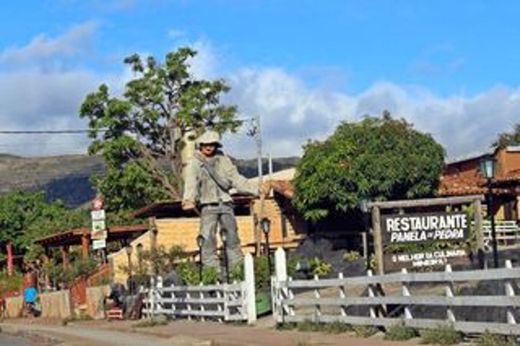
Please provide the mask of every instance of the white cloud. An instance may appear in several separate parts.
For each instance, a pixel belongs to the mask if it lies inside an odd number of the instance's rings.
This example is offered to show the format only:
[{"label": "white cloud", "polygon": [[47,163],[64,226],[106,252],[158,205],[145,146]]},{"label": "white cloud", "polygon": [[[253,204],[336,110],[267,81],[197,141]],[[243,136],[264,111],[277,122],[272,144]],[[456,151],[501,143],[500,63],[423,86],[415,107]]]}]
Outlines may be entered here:
[{"label": "white cloud", "polygon": [[[270,152],[275,156],[301,155],[301,147],[309,139],[325,139],[341,121],[356,121],[366,114],[379,115],[387,108],[395,117],[404,117],[422,131],[430,133],[446,147],[450,156],[456,156],[478,151],[488,148],[499,132],[508,131],[517,120],[520,107],[520,88],[499,86],[471,96],[454,95],[447,97],[439,96],[427,89],[414,86],[403,86],[388,82],[377,82],[362,92],[354,94],[341,91],[319,83],[307,84],[305,79],[278,67],[223,68],[221,61],[227,61],[221,52],[217,51],[209,41],[200,40],[193,45],[200,52],[191,62],[194,74],[201,78],[226,78],[233,89],[224,101],[238,104],[242,119],[260,115],[262,119],[265,152]],[[32,63],[0,74],[0,121],[3,129],[49,129],[85,127],[86,123],[78,118],[79,107],[86,94],[106,80],[119,95],[124,83],[133,76],[127,69],[112,75],[102,75],[77,67],[70,69],[40,69],[38,61],[58,62],[76,52],[80,44],[91,35],[87,25],[75,27],[61,36],[50,38],[40,35],[24,47],[12,48],[0,52],[3,61],[24,60]],[[8,137],[0,135],[0,152],[6,151],[27,155],[37,155],[82,152],[86,150],[88,139],[71,136],[38,138]],[[253,140],[245,135],[247,125],[239,134],[225,136],[226,150],[238,157],[254,157],[256,149]]]},{"label": "white cloud", "polygon": [[0,53],[0,63],[15,64],[40,63],[57,58],[62,59],[66,57],[74,56],[85,51],[89,47],[91,39],[96,29],[96,24],[93,22],[86,22],[75,26],[65,33],[56,37],[49,37],[45,34],[40,34],[34,37],[27,45],[20,47],[11,47],[6,49]]}]

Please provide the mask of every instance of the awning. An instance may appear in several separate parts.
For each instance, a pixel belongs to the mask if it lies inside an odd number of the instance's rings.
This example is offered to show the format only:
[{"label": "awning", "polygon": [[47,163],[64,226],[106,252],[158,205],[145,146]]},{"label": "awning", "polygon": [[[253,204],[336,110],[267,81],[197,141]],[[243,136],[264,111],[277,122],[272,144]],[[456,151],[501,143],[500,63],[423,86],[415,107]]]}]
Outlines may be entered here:
[{"label": "awning", "polygon": [[[81,245],[82,237],[85,235],[89,235],[91,231],[89,228],[77,228],[79,229],[74,229],[64,232],[51,235],[35,240],[35,243],[47,248],[54,247]],[[147,224],[139,224],[137,225],[121,225],[108,227],[107,232],[107,242],[131,238],[135,237],[149,230]]]}]

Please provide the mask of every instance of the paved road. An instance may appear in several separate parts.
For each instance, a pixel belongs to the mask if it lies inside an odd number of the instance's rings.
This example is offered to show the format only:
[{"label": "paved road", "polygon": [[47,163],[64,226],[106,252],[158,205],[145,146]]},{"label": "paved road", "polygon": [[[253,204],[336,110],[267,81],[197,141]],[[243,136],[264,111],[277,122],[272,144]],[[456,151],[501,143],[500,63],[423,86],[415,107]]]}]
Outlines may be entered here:
[{"label": "paved road", "polygon": [[11,336],[4,334],[0,334],[0,346],[31,346],[35,345],[35,344],[23,338],[22,338]]}]

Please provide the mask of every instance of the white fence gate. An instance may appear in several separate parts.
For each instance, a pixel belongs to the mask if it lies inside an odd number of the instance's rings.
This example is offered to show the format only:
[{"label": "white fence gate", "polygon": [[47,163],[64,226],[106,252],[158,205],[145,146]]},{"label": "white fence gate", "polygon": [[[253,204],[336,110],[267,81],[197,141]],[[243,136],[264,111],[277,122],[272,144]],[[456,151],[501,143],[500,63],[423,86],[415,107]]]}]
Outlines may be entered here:
[{"label": "white fence gate", "polygon": [[252,256],[248,253],[244,258],[244,281],[230,284],[201,285],[191,286],[164,286],[161,277],[153,281],[150,289],[145,290],[146,295],[143,312],[144,316],[164,315],[174,318],[186,318],[191,319],[196,318],[202,320],[210,319],[221,321],[245,321],[249,324],[253,324],[256,320],[256,310],[254,264]]},{"label": "white fence gate", "polygon": [[[389,326],[401,323],[414,328],[434,328],[440,325],[453,325],[456,330],[468,333],[481,333],[487,330],[494,333],[520,335],[520,326],[516,324],[516,316],[520,307],[520,297],[515,295],[515,289],[520,279],[520,268],[513,268],[510,261],[506,262],[506,268],[452,272],[449,265],[444,272],[412,273],[404,272],[375,276],[369,271],[366,276],[344,278],[341,274],[335,279],[293,280],[287,276],[285,251],[278,249],[275,255],[276,271],[272,281],[273,314],[277,323],[312,321],[322,323],[340,322],[358,325]],[[462,295],[463,287],[471,287],[468,282],[492,282],[496,291],[487,295]],[[429,317],[418,313],[414,316],[416,307],[428,308],[420,312],[430,312],[435,309],[446,317],[442,319]],[[471,309],[471,321],[465,313],[465,319],[458,318],[462,308]],[[487,317],[490,313],[490,308],[498,309],[488,321],[482,321],[482,317]],[[360,286],[366,288],[362,291],[358,290]],[[496,289],[500,290],[504,294],[497,293]],[[474,317],[481,318],[478,322]],[[358,288],[357,294],[353,291]]]}]

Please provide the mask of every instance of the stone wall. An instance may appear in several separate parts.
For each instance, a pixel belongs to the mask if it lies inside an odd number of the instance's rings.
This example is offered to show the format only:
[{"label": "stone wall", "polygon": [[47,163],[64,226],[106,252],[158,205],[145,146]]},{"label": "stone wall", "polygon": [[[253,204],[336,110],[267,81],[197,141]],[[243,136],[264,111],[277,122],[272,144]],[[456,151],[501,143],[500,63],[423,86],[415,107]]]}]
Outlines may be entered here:
[{"label": "stone wall", "polygon": [[63,290],[54,292],[40,294],[40,298],[42,309],[42,317],[55,318],[67,318],[73,316],[73,305],[70,292],[69,290]]},{"label": "stone wall", "polygon": [[87,287],[86,292],[87,303],[87,307],[86,314],[95,319],[105,319],[104,308],[104,298],[110,294],[110,288],[107,284],[103,286]]},{"label": "stone wall", "polygon": [[22,296],[18,296],[16,297],[11,297],[6,299],[6,316],[4,317],[10,318],[14,318],[21,317],[23,310],[23,298]]}]

